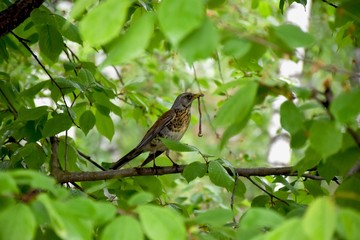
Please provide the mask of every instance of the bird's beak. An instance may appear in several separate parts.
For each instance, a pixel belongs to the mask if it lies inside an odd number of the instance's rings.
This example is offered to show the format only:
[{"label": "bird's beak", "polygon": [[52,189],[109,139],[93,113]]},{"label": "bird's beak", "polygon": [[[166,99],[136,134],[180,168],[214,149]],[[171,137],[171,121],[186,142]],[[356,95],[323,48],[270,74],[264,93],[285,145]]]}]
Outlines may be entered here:
[{"label": "bird's beak", "polygon": [[196,93],[198,94],[193,94],[193,98],[192,96],[193,100],[194,100],[198,98],[202,97],[205,95],[202,93]]}]

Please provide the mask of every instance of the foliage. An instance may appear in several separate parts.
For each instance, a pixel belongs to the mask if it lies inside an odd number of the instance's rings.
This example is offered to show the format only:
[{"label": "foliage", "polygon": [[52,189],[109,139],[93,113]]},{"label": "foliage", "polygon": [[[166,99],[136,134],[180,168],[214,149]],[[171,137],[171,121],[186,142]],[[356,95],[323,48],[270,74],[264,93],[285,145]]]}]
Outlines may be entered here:
[{"label": "foliage", "polygon": [[[286,22],[283,14],[295,1],[305,6],[307,1],[166,0],[160,1],[111,0],[97,1],[77,0],[66,9],[62,9],[64,2],[48,3],[32,11],[30,17],[12,32],[0,38],[0,197],[0,239],[291,239],[355,239],[359,236],[360,212],[359,172],[356,168],[360,158],[359,103],[359,76],[352,71],[353,57],[360,44],[360,11],[355,0],[313,2],[309,32]],[[201,107],[205,116],[203,138],[195,138],[199,116],[195,113],[188,132],[182,141],[189,144],[164,141],[178,162],[187,164],[182,175],[141,176],[110,180],[58,184],[54,178],[48,177],[51,167],[52,147],[49,137],[59,135],[58,159],[62,169],[68,172],[98,170],[89,160],[88,155],[103,168],[135,146],[148,127],[169,107],[177,94],[184,91],[205,92]],[[271,141],[268,132],[273,102],[280,97],[285,99],[280,108],[280,124],[289,136],[292,153],[291,163],[299,176],[286,177],[276,174],[268,176],[237,177],[236,168],[266,166],[266,156]],[[293,84],[291,80],[277,75],[281,59],[305,62],[300,85]],[[171,164],[161,155],[156,161],[161,166]],[[298,48],[305,48],[306,55],[302,58],[297,54]],[[6,9],[11,2],[2,0],[0,9]],[[143,156],[131,162],[130,166],[138,166]]]}]

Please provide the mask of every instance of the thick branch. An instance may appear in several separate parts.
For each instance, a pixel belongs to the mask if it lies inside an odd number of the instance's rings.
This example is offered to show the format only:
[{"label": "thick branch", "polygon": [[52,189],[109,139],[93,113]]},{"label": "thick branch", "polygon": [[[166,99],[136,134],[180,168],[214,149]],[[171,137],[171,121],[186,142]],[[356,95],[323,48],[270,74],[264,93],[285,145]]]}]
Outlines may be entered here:
[{"label": "thick branch", "polygon": [[27,19],[30,15],[31,11],[36,8],[39,8],[45,0],[21,0],[17,1],[6,9],[1,12],[0,13],[0,37],[8,33],[14,29]]},{"label": "thick branch", "polygon": [[[72,182],[95,181],[113,179],[117,179],[127,177],[139,176],[160,175],[182,173],[184,169],[187,165],[174,166],[168,167],[144,168],[134,168],[115,170],[102,171],[82,172],[66,172],[61,170],[58,159],[58,139],[55,137],[51,137],[50,139],[52,147],[52,152],[51,156],[50,165],[51,174],[57,181],[61,183]],[[297,176],[297,172],[293,170],[293,167],[283,167],[267,168],[264,167],[260,168],[236,168],[237,176],[247,177],[254,176],[282,175],[289,176]],[[309,174],[303,174],[302,177],[318,180],[324,180],[320,177]],[[229,174],[232,174],[232,170],[228,169]],[[310,172],[315,169],[309,169]]]},{"label": "thick branch", "polygon": [[[177,167],[172,166],[170,167],[146,168],[134,168],[115,170],[103,171],[81,172],[70,172],[56,171],[52,174],[57,180],[57,181],[62,183],[69,182],[96,181],[100,180],[115,179],[127,177],[139,176],[160,175],[182,173],[186,165],[181,165]],[[278,168],[237,168],[236,170],[239,176],[245,177],[254,176],[283,175],[288,176],[297,176],[297,173],[292,170],[292,167],[282,167]],[[322,177],[314,176],[310,174],[307,174],[303,177],[312,178],[318,180],[322,180]]]}]

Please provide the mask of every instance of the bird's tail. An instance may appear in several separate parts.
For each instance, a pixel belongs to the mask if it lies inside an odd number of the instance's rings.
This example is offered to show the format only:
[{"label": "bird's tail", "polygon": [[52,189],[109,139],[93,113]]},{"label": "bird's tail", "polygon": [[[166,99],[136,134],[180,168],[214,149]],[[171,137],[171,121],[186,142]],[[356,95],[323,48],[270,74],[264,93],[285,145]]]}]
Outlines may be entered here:
[{"label": "bird's tail", "polygon": [[139,149],[135,148],[120,159],[112,165],[109,169],[113,169],[114,170],[120,168],[127,163],[133,159],[138,156],[143,152],[137,150]]}]

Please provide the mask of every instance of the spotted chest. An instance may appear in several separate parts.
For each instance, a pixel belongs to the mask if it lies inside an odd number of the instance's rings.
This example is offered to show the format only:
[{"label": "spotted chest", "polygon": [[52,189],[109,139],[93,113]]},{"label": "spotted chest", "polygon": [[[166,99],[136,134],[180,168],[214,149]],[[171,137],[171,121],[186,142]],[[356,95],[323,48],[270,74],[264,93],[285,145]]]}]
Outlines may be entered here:
[{"label": "spotted chest", "polygon": [[179,141],[182,137],[186,131],[189,125],[191,117],[190,109],[185,109],[183,110],[175,110],[175,116],[158,134],[148,145],[149,150],[153,152],[158,151],[164,151],[167,149],[161,141],[160,138],[165,138],[170,139],[175,141]]}]

